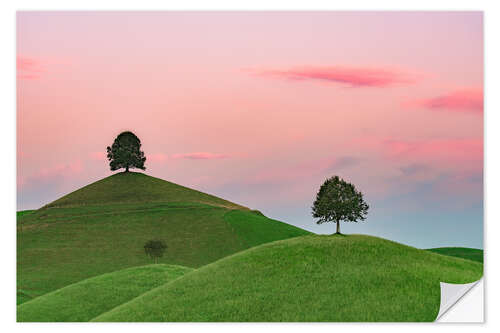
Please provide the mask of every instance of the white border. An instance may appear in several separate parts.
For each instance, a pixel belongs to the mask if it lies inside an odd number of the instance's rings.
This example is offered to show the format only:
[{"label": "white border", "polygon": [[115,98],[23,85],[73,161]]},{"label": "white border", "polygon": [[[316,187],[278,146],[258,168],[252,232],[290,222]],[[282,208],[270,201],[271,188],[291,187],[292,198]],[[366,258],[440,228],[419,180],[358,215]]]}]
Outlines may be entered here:
[{"label": "white border", "polygon": [[188,331],[201,329],[206,332],[232,332],[236,329],[241,332],[252,332],[256,330],[272,331],[284,329],[288,332],[302,332],[306,329],[329,332],[338,329],[359,330],[362,324],[151,324],[104,324],[100,325],[80,324],[15,324],[15,272],[16,268],[15,247],[15,190],[16,186],[15,139],[15,10],[203,10],[402,10],[478,10],[485,11],[485,142],[485,243],[486,255],[485,272],[487,289],[485,325],[429,324],[368,324],[371,330],[383,332],[404,330],[409,332],[425,330],[437,330],[450,329],[456,332],[476,330],[482,328],[498,328],[500,319],[495,314],[499,308],[498,299],[494,297],[499,294],[498,265],[488,265],[489,259],[493,262],[497,261],[500,217],[494,203],[500,196],[498,188],[500,164],[498,157],[499,145],[499,118],[500,106],[498,102],[500,55],[499,48],[500,14],[498,10],[498,1],[425,0],[415,1],[388,0],[368,1],[323,1],[313,0],[301,1],[289,0],[283,1],[261,0],[244,1],[216,0],[204,1],[184,0],[173,1],[123,0],[114,2],[98,0],[74,1],[53,0],[37,1],[14,1],[4,0],[0,6],[1,43],[4,47],[0,53],[1,72],[0,85],[2,96],[0,100],[2,108],[1,133],[3,146],[8,152],[2,160],[2,188],[1,207],[2,239],[3,267],[0,284],[3,289],[1,307],[2,328],[6,331],[28,330],[53,332],[80,331],[86,330],[101,331],[118,328],[123,331],[135,332],[138,328],[156,331],[174,330]]}]

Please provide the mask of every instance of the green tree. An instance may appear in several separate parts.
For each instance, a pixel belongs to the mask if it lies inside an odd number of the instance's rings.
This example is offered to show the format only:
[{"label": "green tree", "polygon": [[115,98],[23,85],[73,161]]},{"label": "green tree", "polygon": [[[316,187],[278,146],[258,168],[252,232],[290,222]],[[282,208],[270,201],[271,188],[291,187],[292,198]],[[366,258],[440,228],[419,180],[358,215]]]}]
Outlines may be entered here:
[{"label": "green tree", "polygon": [[318,218],[317,224],[332,222],[336,223],[336,233],[340,234],[340,221],[351,222],[356,222],[365,220],[369,207],[363,198],[363,194],[357,190],[353,185],[336,176],[327,179],[319,189],[312,207],[312,213],[313,217]]},{"label": "green tree", "polygon": [[136,168],[146,170],[144,165],[146,158],[143,151],[140,150],[141,147],[141,143],[138,137],[129,130],[118,135],[111,147],[107,146],[107,157],[110,162],[110,169],[113,171],[124,168],[127,173],[130,168]]},{"label": "green tree", "polygon": [[157,263],[158,262],[158,258],[162,257],[167,247],[167,245],[161,240],[149,240],[144,246],[145,253],[150,257]]}]

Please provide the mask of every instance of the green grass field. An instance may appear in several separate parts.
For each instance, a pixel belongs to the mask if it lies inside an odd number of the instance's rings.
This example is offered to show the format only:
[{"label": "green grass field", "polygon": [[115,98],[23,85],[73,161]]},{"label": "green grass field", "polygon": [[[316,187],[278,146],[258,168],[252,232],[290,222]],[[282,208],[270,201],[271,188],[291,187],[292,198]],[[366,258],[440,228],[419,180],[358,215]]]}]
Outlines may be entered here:
[{"label": "green grass field", "polygon": [[108,311],[154,288],[162,285],[175,279],[192,270],[193,269],[180,266],[157,264],[130,268],[84,280],[36,298],[21,305],[17,310],[17,320],[25,322],[75,322],[88,321],[103,313]]},{"label": "green grass field", "polygon": [[468,248],[458,247],[444,247],[440,248],[427,249],[429,251],[444,255],[462,258],[479,262],[483,264],[483,250],[479,249]]},{"label": "green grass field", "polygon": [[[259,212],[213,196],[139,173],[118,173],[67,195],[37,210],[17,212],[17,321],[371,321],[434,321],[439,309],[440,282],[465,283],[475,281],[482,276],[482,250],[459,248],[444,248],[421,250],[379,238],[360,235],[316,235],[288,224],[268,218]],[[163,239],[169,246],[157,265],[151,265],[152,260],[145,255],[143,247],[149,239]]]},{"label": "green grass field", "polygon": [[29,214],[35,211],[36,210],[24,210],[22,211],[17,211],[16,213],[16,217],[18,218],[25,215]]},{"label": "green grass field", "polygon": [[[176,185],[137,173],[119,173],[70,194],[41,209],[19,217],[17,223],[17,276],[18,304],[84,279],[130,267],[147,265],[153,262],[144,253],[143,246],[149,239],[162,238],[169,247],[159,262],[197,268],[260,243],[309,234],[309,232],[278,221],[272,220],[241,206],[186,188],[179,189]],[[117,203],[120,191],[126,193],[142,182],[146,182],[147,187],[142,188],[154,194],[144,194],[139,198],[141,202],[131,203],[129,198]],[[171,201],[146,203],[141,200],[157,200],[151,198],[175,198]],[[111,189],[117,195],[106,202],[108,195],[100,192]],[[183,192],[177,196],[161,192],[171,189]],[[100,196],[99,204],[90,198],[91,205],[82,203],[93,196]],[[207,204],[212,199],[213,205]]]},{"label": "green grass field", "polygon": [[353,235],[318,236],[319,235],[294,238],[265,244],[228,257],[191,272],[172,282],[152,290],[133,300],[97,317],[94,321],[258,321],[412,321],[434,321],[438,313],[440,302],[440,282],[457,283],[468,283],[478,280],[482,275],[482,264],[468,260],[440,255],[371,236]]}]

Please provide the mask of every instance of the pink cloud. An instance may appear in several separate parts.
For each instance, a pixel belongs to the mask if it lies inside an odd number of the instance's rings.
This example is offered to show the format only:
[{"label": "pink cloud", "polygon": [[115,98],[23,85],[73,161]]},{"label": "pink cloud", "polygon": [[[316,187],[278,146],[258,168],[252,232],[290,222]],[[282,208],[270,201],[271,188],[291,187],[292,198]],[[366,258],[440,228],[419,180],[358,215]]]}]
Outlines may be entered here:
[{"label": "pink cloud", "polygon": [[197,152],[193,153],[175,154],[171,158],[178,159],[221,159],[229,157],[228,155],[222,154],[213,153],[205,152]]},{"label": "pink cloud", "polygon": [[300,67],[283,70],[279,70],[271,69],[252,71],[258,75],[281,78],[291,80],[312,80],[323,81],[342,84],[353,87],[386,87],[401,84],[412,84],[416,81],[414,76],[397,70],[386,68],[354,67],[335,66],[330,67]]},{"label": "pink cloud", "polygon": [[[194,153],[175,154],[170,157],[166,154],[162,153],[158,153],[146,154],[147,162],[160,163],[158,164],[165,163],[169,158],[176,159],[221,159],[229,157],[228,155],[205,152],[196,152]],[[90,159],[97,161],[107,161],[107,154],[104,152],[90,152],[89,155]]]},{"label": "pink cloud", "polygon": [[480,139],[440,139],[417,141],[412,141],[388,139],[381,142],[385,153],[389,158],[416,161],[420,163],[427,163],[436,164],[449,168],[465,168],[482,169],[483,163],[483,141]]},{"label": "pink cloud", "polygon": [[318,172],[321,168],[317,164],[311,163],[304,163],[306,164],[297,165],[289,167],[268,169],[263,170],[252,176],[248,178],[248,183],[255,184],[259,184],[268,183],[272,184],[281,183],[292,181],[299,181]]},{"label": "pink cloud", "polygon": [[471,112],[479,114],[483,113],[483,88],[472,88],[470,89],[464,89],[451,92],[446,94],[431,98],[412,101],[404,104],[412,106],[422,107],[435,110],[443,109],[451,111],[466,112]]},{"label": "pink cloud", "polygon": [[17,67],[17,77],[20,79],[35,79],[39,78],[42,71],[41,67],[40,62],[32,58],[21,56],[17,56],[16,69]]},{"label": "pink cloud", "polygon": [[84,170],[82,162],[80,160],[67,164],[59,164],[52,167],[47,168],[43,168],[31,175],[27,177],[19,177],[17,181],[19,187],[35,186],[52,182],[56,182],[64,180],[82,174],[83,170]]},{"label": "pink cloud", "polygon": [[163,163],[167,161],[168,157],[168,155],[161,153],[154,153],[156,154],[152,154],[146,155],[147,161],[148,162],[159,163]]},{"label": "pink cloud", "polygon": [[320,175],[334,173],[359,165],[361,160],[352,156],[341,156],[334,158],[325,158],[306,162],[301,164],[288,167],[269,169],[262,171],[250,178],[250,183],[279,183],[293,181],[299,181]]},{"label": "pink cloud", "polygon": [[104,152],[91,152],[90,154],[89,152],[89,156],[92,160],[101,161],[106,161],[107,159],[107,154]]},{"label": "pink cloud", "polygon": [[471,152],[482,154],[483,148],[483,142],[479,139],[442,139],[418,141],[412,141],[388,139],[383,142],[391,155],[413,153],[426,152],[435,154],[439,154],[443,152],[452,152],[457,151],[470,153]]}]

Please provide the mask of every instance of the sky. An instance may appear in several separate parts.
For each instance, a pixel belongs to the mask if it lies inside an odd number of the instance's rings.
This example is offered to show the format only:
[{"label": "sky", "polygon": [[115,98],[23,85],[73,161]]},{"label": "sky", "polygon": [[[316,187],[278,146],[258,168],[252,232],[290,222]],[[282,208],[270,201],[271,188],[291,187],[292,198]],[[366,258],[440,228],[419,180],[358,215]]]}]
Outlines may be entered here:
[{"label": "sky", "polygon": [[36,209],[76,189],[112,174],[104,151],[121,131],[130,130],[140,138],[146,157],[146,174],[210,193],[263,212],[267,216],[320,234],[334,233],[335,223],[316,224],[310,209],[323,180],[336,174],[357,186],[370,206],[366,222],[341,224],[341,231],[379,236],[421,248],[448,246],[483,247],[483,17],[481,12],[93,12],[44,12],[17,13],[17,210]]}]

